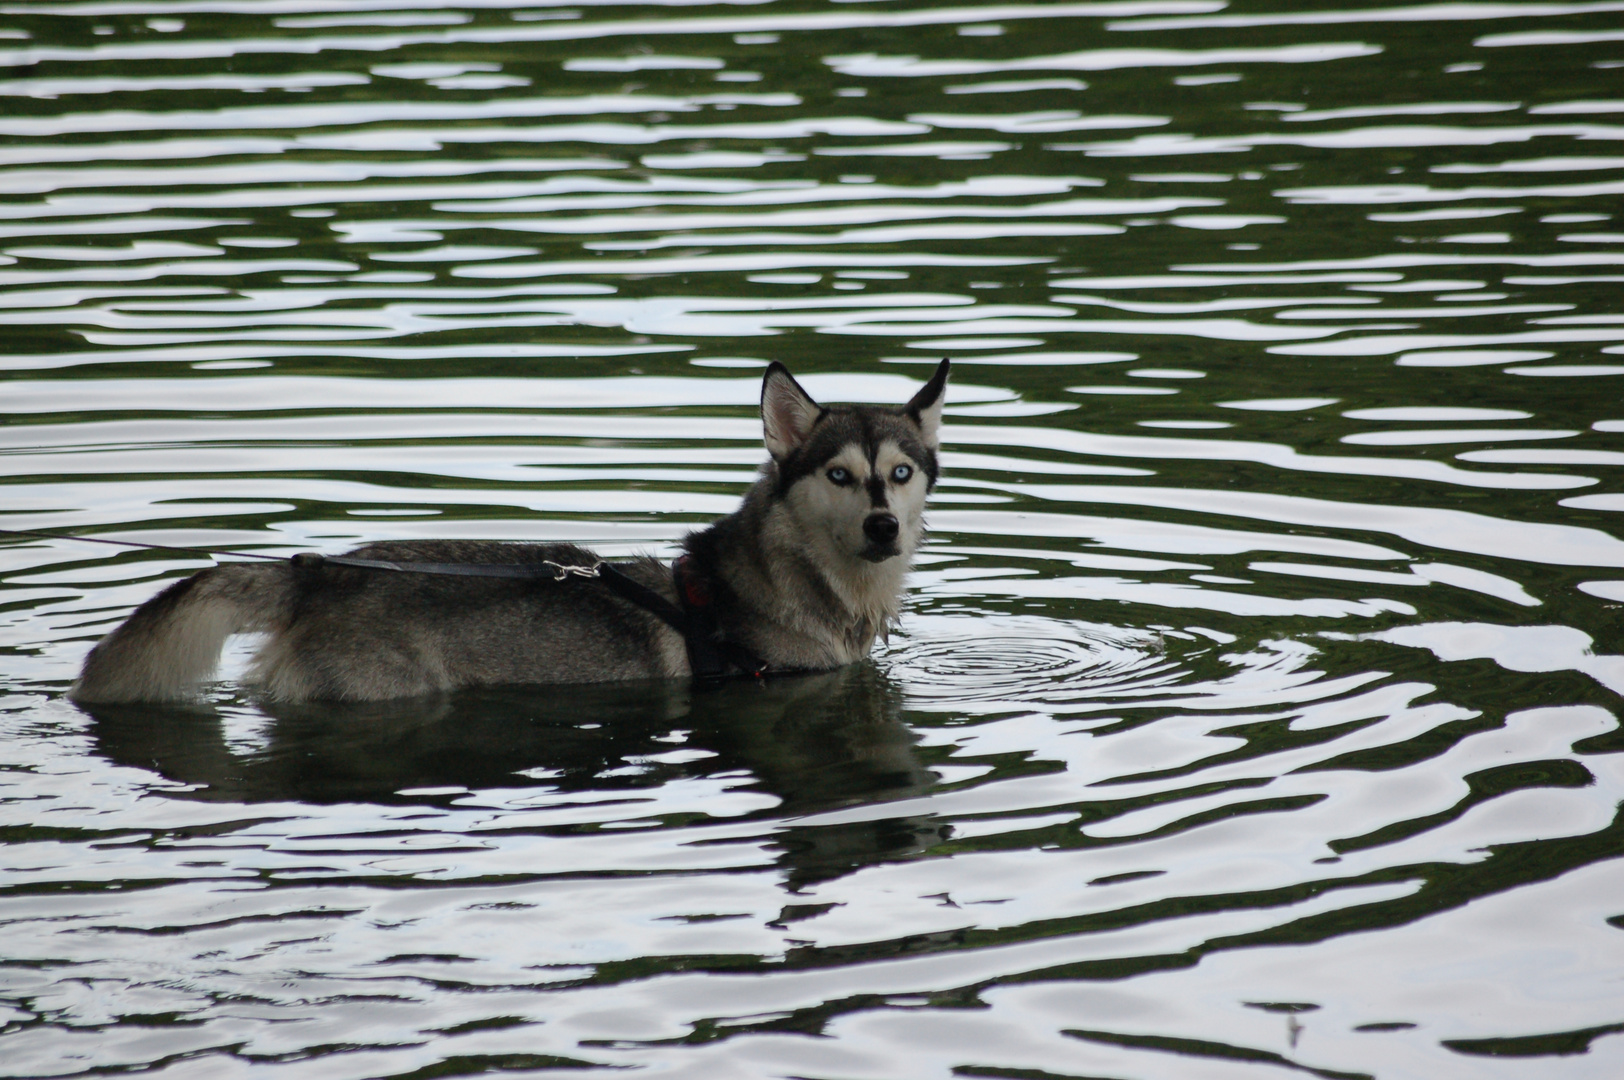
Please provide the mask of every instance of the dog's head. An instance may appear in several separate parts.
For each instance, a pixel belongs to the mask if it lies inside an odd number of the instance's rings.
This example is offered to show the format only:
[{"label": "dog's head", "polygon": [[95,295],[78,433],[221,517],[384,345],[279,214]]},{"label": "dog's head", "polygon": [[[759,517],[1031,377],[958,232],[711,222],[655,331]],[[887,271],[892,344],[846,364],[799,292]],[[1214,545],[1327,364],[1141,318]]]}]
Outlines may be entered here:
[{"label": "dog's head", "polygon": [[822,540],[836,552],[875,563],[913,554],[922,538],[925,500],[939,476],[938,451],[940,420],[950,366],[945,358],[929,381],[904,406],[819,406],[780,363],[771,364],[763,380],[761,410],[775,494],[810,540]]}]

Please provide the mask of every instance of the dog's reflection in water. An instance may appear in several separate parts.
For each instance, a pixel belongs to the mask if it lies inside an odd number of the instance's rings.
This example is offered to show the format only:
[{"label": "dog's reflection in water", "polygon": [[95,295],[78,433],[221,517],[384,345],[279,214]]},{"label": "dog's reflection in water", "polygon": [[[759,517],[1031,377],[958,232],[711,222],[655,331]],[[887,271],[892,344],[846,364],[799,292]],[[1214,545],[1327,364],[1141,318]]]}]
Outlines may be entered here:
[{"label": "dog's reflection in water", "polygon": [[[489,689],[435,698],[360,705],[86,706],[100,753],[116,763],[151,770],[191,788],[177,797],[240,803],[283,801],[448,805],[457,795],[432,792],[540,787],[565,791],[637,791],[683,778],[749,772],[728,786],[751,786],[780,800],[761,816],[774,819],[920,795],[936,780],[918,761],[914,735],[902,720],[899,688],[870,662],[826,672],[700,687],[681,681]],[[793,886],[841,874],[872,861],[903,857],[940,838],[933,821],[878,813],[860,822],[777,826],[773,831]],[[244,726],[253,730],[252,738],[232,738]]]}]

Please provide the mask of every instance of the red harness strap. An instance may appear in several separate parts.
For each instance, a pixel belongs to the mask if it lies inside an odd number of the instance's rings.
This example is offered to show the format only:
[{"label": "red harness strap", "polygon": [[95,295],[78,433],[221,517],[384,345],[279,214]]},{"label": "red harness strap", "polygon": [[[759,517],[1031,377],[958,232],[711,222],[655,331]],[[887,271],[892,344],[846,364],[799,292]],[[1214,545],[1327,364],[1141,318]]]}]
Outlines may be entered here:
[{"label": "red harness strap", "polygon": [[710,580],[695,568],[689,555],[684,554],[672,563],[673,578],[688,626],[682,630],[688,649],[691,668],[695,676],[712,678],[727,675],[730,666],[739,673],[759,678],[768,673],[770,665],[735,643],[727,640],[721,630],[713,609],[714,593]]}]

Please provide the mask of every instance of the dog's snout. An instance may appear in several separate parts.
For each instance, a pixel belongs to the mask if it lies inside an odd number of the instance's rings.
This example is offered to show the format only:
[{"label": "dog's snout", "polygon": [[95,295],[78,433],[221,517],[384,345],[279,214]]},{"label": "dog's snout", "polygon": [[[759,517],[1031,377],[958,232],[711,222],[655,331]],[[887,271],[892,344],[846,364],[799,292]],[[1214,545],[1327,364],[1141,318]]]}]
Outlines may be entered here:
[{"label": "dog's snout", "polygon": [[864,522],[863,531],[870,542],[879,545],[888,545],[896,540],[900,531],[898,519],[894,515],[887,513],[871,514]]}]

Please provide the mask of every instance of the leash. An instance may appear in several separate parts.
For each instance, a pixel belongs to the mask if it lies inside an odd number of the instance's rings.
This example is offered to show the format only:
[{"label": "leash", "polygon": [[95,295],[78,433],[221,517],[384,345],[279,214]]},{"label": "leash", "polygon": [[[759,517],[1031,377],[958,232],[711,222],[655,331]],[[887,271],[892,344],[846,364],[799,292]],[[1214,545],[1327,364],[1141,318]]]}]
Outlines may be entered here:
[{"label": "leash", "polygon": [[31,530],[0,528],[0,534],[87,542],[121,547],[219,557],[226,556],[289,562],[297,571],[312,572],[328,565],[389,572],[528,580],[545,579],[562,582],[572,578],[601,581],[611,592],[660,619],[683,637],[693,675],[706,681],[727,677],[730,666],[741,674],[759,678],[768,673],[770,665],[724,637],[712,610],[710,586],[694,572],[686,554],[673,563],[673,576],[681,608],[604,560],[589,566],[564,564],[549,560],[517,564],[443,563],[407,563],[305,552],[288,557],[135,542]]},{"label": "leash", "polygon": [[397,572],[458,576],[528,579],[544,578],[562,582],[572,576],[587,579],[601,578],[610,564],[600,561],[591,566],[562,564],[549,560],[518,564],[442,563],[402,563],[345,556],[328,556],[312,552],[302,552],[287,558],[296,569],[313,570],[325,565],[332,565]]}]

